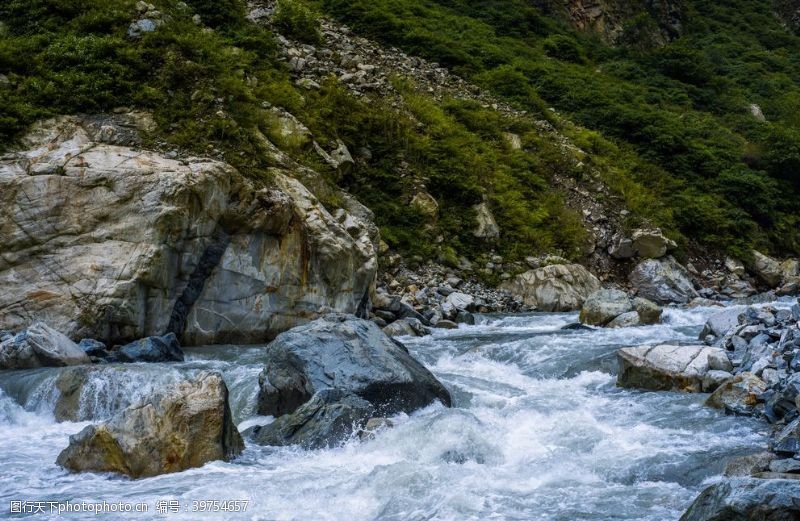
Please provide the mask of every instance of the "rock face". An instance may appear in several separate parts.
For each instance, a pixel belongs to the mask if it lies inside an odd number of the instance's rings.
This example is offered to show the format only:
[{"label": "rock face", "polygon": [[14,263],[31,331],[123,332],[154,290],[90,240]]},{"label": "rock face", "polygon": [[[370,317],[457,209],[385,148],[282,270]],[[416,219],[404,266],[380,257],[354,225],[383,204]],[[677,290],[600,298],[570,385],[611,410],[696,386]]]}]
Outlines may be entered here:
[{"label": "rock face", "polygon": [[671,257],[661,259],[649,259],[642,262],[629,274],[629,282],[636,288],[638,296],[648,299],[659,304],[680,303],[687,303],[698,295],[689,277],[687,270]]},{"label": "rock face", "polygon": [[26,150],[0,158],[0,243],[4,244],[0,267],[0,329],[19,330],[42,318],[72,338],[89,337],[112,343],[174,331],[184,345],[232,342],[260,342],[320,314],[320,310],[357,311],[375,277],[376,261],[370,227],[358,216],[370,213],[351,199],[342,221],[336,220],[300,182],[285,175],[288,170],[273,169],[266,186],[255,186],[224,163],[201,158],[172,159],[155,152],[137,149],[138,129],[148,126],[148,118],[140,114],[94,118],[63,117],[43,123],[22,142]]},{"label": "rock face", "polygon": [[800,519],[800,481],[787,479],[768,480],[751,478],[736,478],[710,486],[702,492],[680,519],[682,521],[737,521],[756,520],[787,521]]},{"label": "rock face", "polygon": [[332,314],[281,334],[267,348],[265,367],[260,376],[259,409],[260,414],[279,416],[293,412],[319,392],[328,388],[349,392],[371,403],[380,415],[391,415],[402,411],[407,413],[439,400],[447,406],[451,403],[450,394],[430,372],[410,355],[404,347],[384,334],[375,323],[348,315]]},{"label": "rock face", "polygon": [[508,291],[515,297],[523,301],[526,305],[535,307],[542,311],[570,311],[580,309],[588,297],[593,293],[601,289],[599,280],[581,265],[573,264],[556,264],[528,271],[519,275],[514,279],[503,284],[501,288]]},{"label": "rock face", "polygon": [[24,331],[8,338],[0,343],[0,369],[24,369],[42,367],[56,367],[91,363],[90,359],[81,348],[66,336],[42,323],[37,322]]},{"label": "rock face", "polygon": [[312,398],[292,413],[281,416],[272,423],[264,426],[257,426],[244,433],[258,443],[264,445],[282,446],[287,445],[299,445],[308,449],[328,448],[339,445],[366,425],[367,421],[375,415],[375,409],[371,403],[353,394],[340,390],[328,389],[316,393]]},{"label": "rock face", "polygon": [[721,349],[699,346],[658,345],[622,348],[617,352],[619,367],[617,382],[618,386],[652,390],[669,390],[689,392],[697,392],[713,390],[704,388],[704,378],[710,370],[709,357],[716,354],[726,355]]},{"label": "rock face", "polygon": [[214,460],[228,460],[239,454],[243,448],[243,442],[233,422],[228,402],[228,392],[220,374],[203,372],[193,381],[185,381],[161,394],[153,396],[143,403],[129,407],[107,423],[89,426],[70,438],[70,445],[58,455],[57,464],[73,471],[115,472],[138,478],[180,471],[199,466]]}]

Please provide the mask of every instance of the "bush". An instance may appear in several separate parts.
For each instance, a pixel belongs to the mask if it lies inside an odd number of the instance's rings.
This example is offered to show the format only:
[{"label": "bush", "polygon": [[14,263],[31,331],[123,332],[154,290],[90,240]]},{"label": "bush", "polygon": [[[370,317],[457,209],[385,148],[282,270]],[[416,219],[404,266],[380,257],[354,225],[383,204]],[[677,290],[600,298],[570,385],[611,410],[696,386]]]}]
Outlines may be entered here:
[{"label": "bush", "polygon": [[543,43],[543,47],[546,54],[551,57],[560,60],[575,63],[581,63],[585,62],[584,51],[575,39],[564,35],[552,35],[545,39]]},{"label": "bush", "polygon": [[320,31],[320,27],[319,16],[301,0],[279,0],[275,12],[274,22],[277,29],[286,36],[299,41],[311,44],[318,44],[322,42],[322,35]]}]

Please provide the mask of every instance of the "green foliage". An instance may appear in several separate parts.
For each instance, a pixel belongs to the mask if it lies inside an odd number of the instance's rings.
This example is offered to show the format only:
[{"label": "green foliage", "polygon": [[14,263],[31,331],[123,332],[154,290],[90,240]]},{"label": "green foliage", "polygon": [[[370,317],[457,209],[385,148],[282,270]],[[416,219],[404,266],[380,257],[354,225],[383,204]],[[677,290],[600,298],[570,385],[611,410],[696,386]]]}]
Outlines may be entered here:
[{"label": "green foliage", "polygon": [[583,50],[575,39],[565,35],[559,34],[555,34],[544,39],[543,44],[543,48],[546,54],[551,57],[559,60],[576,63],[583,63],[585,59]]},{"label": "green foliage", "polygon": [[311,9],[301,0],[279,0],[276,9],[274,22],[279,31],[289,37],[306,43],[315,44],[319,44],[322,40],[322,36],[320,30],[320,23],[318,14]]}]

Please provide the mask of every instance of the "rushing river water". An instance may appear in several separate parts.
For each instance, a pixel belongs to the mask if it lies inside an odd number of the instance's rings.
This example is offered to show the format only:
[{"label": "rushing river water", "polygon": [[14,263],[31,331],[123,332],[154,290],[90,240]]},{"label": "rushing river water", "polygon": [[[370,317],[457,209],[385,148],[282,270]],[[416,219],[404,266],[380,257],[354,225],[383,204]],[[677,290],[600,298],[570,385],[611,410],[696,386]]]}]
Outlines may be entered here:
[{"label": "rushing river water", "polygon": [[[38,514],[37,519],[112,519],[393,520],[521,520],[642,519],[658,521],[677,519],[703,487],[718,477],[728,458],[760,449],[766,444],[766,428],[757,421],[730,417],[702,406],[705,395],[636,392],[615,387],[615,350],[622,346],[669,342],[694,343],[706,317],[716,309],[701,308],[693,310],[666,310],[664,325],[611,330],[573,331],[559,329],[577,319],[576,314],[541,314],[479,317],[479,324],[450,331],[438,330],[431,337],[405,339],[409,349],[445,383],[455,398],[452,410],[435,404],[410,416],[394,418],[396,426],[363,443],[355,440],[341,448],[315,451],[248,445],[243,455],[230,463],[214,462],[190,471],[138,480],[102,474],[70,474],[53,463],[71,435],[90,423],[54,422],[52,385],[59,369],[0,372],[0,518],[10,516],[10,501],[66,501],[147,503],[148,513],[89,515]],[[232,409],[240,429],[252,424],[263,346],[232,347],[188,349],[186,363],[126,366],[114,380],[94,380],[85,405],[100,416],[187,374],[205,369],[221,370],[231,390]],[[189,511],[194,500],[248,500],[247,512],[204,515]],[[157,514],[157,501],[179,500],[179,513]]]}]

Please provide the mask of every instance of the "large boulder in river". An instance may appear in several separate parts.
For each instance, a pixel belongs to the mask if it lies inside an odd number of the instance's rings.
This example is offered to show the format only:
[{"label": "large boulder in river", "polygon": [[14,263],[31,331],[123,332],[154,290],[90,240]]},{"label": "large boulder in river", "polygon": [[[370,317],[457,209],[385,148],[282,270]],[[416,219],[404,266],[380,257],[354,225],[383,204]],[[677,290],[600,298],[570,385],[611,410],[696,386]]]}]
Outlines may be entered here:
[{"label": "large boulder in river", "polygon": [[800,519],[800,481],[792,479],[775,479],[735,478],[709,486],[699,495],[679,520],[684,521],[791,521]]},{"label": "large boulder in river", "polygon": [[218,373],[202,372],[193,381],[185,381],[126,409],[106,423],[89,426],[70,438],[70,445],[59,454],[57,464],[72,471],[115,472],[138,478],[180,471],[199,466],[214,460],[230,460],[243,450],[243,441],[233,422],[228,401],[228,389]]},{"label": "large boulder in river", "polygon": [[307,402],[290,414],[283,415],[270,424],[254,427],[243,433],[258,444],[278,446],[299,445],[308,449],[328,448],[341,444],[362,428],[371,417],[375,416],[375,409],[370,402],[351,393],[341,390],[327,389],[317,393]]},{"label": "large boulder in river", "polygon": [[43,323],[37,322],[24,331],[8,338],[0,344],[0,369],[22,369],[42,367],[57,367],[92,363],[90,359],[81,348],[66,336]]},{"label": "large boulder in river", "polygon": [[602,289],[591,294],[586,300],[582,308],[580,315],[580,321],[585,324],[599,326],[605,326],[618,316],[633,310],[633,304],[627,293],[621,290],[609,289]]},{"label": "large boulder in river", "polygon": [[759,403],[759,396],[767,390],[767,384],[754,374],[747,372],[743,372],[723,382],[711,395],[705,402],[707,406],[722,409],[731,414],[744,415],[752,415]]},{"label": "large boulder in river", "polygon": [[528,271],[519,275],[515,278],[502,284],[501,288],[509,292],[516,298],[541,311],[571,311],[580,309],[588,297],[593,293],[601,289],[600,281],[583,266],[576,264],[554,264],[544,267]]},{"label": "large boulder in river", "polygon": [[281,334],[266,348],[266,365],[259,377],[259,410],[261,414],[278,416],[293,412],[320,391],[327,389],[347,391],[370,402],[380,415],[391,415],[402,411],[408,413],[438,400],[450,407],[451,399],[449,392],[424,366],[411,356],[403,345],[389,337],[373,322],[342,314],[331,314]]},{"label": "large boulder in river", "polygon": [[[20,330],[41,319],[73,339],[93,337],[110,345],[173,331],[184,345],[233,342],[262,342],[293,326],[330,311],[356,312],[363,303],[377,269],[370,212],[347,195],[328,187],[326,195],[344,205],[337,220],[306,187],[312,185],[313,171],[301,168],[283,156],[258,182],[246,178],[226,163],[205,158],[175,158],[140,148],[136,127],[147,128],[152,122],[142,113],[92,117],[61,117],[41,124],[21,142],[23,149],[0,158],[0,329]],[[313,189],[322,194],[323,181]]]},{"label": "large boulder in river", "polygon": [[691,281],[687,270],[671,257],[667,257],[663,259],[647,259],[636,266],[629,276],[629,281],[636,290],[638,296],[648,299],[659,304],[680,303],[687,303],[698,295]]},{"label": "large boulder in river", "polygon": [[657,345],[623,348],[617,351],[619,366],[617,384],[622,387],[652,390],[699,392],[707,390],[708,383],[704,384],[704,380],[711,369],[711,360],[718,356],[726,356],[722,349],[703,346]]},{"label": "large boulder in river", "polygon": [[144,338],[123,346],[113,353],[118,360],[124,362],[159,362],[184,361],[184,354],[174,333],[170,333],[162,336],[156,336]]}]

